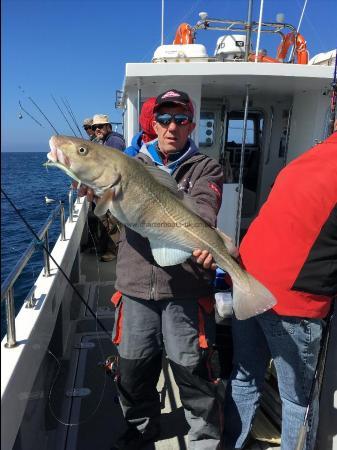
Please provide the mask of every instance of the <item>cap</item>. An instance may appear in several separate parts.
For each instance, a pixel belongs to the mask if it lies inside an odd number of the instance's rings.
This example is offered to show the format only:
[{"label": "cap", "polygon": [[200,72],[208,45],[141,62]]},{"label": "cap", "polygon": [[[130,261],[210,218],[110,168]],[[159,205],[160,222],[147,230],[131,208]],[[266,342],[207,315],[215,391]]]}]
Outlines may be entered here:
[{"label": "cap", "polygon": [[87,118],[83,120],[83,126],[91,126],[93,123],[93,119],[91,118]]},{"label": "cap", "polygon": [[189,111],[192,115],[193,117],[194,112],[194,108],[192,103],[187,93],[173,89],[171,89],[159,95],[156,99],[155,105],[153,111],[155,112],[161,105],[169,103],[173,103],[181,105],[185,107],[187,111]]},{"label": "cap", "polygon": [[97,114],[93,116],[93,120],[92,125],[105,124],[110,124],[109,117],[108,115]]}]

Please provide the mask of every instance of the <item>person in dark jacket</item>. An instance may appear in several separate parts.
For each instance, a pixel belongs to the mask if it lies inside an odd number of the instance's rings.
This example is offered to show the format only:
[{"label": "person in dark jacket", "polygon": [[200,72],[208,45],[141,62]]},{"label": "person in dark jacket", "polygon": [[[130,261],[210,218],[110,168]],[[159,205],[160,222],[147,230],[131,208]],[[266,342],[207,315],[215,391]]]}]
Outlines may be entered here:
[{"label": "person in dark jacket", "polygon": [[156,133],[153,128],[153,110],[155,103],[156,99],[155,97],[151,97],[144,102],[142,106],[140,115],[139,120],[141,131],[137,133],[133,138],[130,146],[125,149],[124,153],[130,156],[136,156],[144,143],[147,143],[157,138]]},{"label": "person in dark jacket", "polygon": [[[226,450],[244,448],[259,402],[267,366],[272,358],[276,370],[282,406],[281,450],[295,450],[300,430],[304,420],[319,353],[324,320],[328,315],[333,297],[337,296],[337,132],[327,139],[292,161],[279,173],[268,198],[245,235],[240,246],[240,255],[244,268],[268,288],[275,296],[277,303],[273,309],[253,318],[242,321],[232,319],[233,347],[233,368],[227,388],[224,412],[224,442]],[[316,394],[311,404],[309,425],[304,450],[314,449],[318,420],[318,399]]]},{"label": "person in dark jacket", "polygon": [[[119,236],[118,225],[109,212],[108,212],[103,216],[99,218],[103,226],[101,226],[101,237],[99,242],[101,255],[101,261],[108,262],[116,258]],[[112,131],[112,127],[108,115],[97,114],[93,116],[92,129],[95,133],[95,139],[100,143],[106,146],[113,147],[122,151],[125,151],[125,142],[123,136],[116,132]]]},{"label": "person in dark jacket", "polygon": [[[182,264],[165,267],[158,266],[154,260],[148,240],[125,226],[121,239],[117,259],[115,287],[118,291],[112,300],[116,307],[113,340],[118,347],[119,361],[117,384],[121,406],[129,428],[114,445],[119,449],[139,449],[148,441],[155,440],[160,432],[160,399],[156,387],[162,367],[162,359],[164,349],[179,388],[180,396],[190,428],[189,435],[189,449],[213,450],[220,448],[223,392],[224,388],[212,371],[211,359],[215,334],[213,287],[214,271],[202,269],[192,257]],[[156,97],[153,127],[159,139],[143,145],[136,157],[145,164],[153,165],[170,174],[177,182],[178,188],[194,199],[198,213],[208,224],[215,226],[222,196],[223,176],[221,167],[214,159],[200,153],[189,136],[195,126],[193,119],[194,110],[191,100],[186,93],[172,89]]]},{"label": "person in dark jacket", "polygon": [[95,134],[94,130],[92,129],[93,119],[91,118],[87,118],[83,120],[83,128],[88,136],[88,137],[90,141],[94,141],[96,137]]},{"label": "person in dark jacket", "polygon": [[112,127],[108,115],[97,114],[93,116],[92,129],[95,133],[96,138],[101,141],[102,145],[108,146],[124,151],[125,149],[125,143],[124,139],[122,135],[112,130]]}]

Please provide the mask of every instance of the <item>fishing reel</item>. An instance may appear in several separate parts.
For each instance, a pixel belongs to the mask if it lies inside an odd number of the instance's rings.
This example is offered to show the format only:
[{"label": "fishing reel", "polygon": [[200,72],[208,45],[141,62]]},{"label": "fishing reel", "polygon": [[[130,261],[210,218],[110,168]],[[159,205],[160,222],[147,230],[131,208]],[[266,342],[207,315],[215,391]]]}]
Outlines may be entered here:
[{"label": "fishing reel", "polygon": [[98,363],[98,367],[100,367],[104,369],[106,374],[112,378],[115,379],[117,375],[118,363],[118,356],[114,355],[111,355],[106,358],[104,362],[100,362]]}]

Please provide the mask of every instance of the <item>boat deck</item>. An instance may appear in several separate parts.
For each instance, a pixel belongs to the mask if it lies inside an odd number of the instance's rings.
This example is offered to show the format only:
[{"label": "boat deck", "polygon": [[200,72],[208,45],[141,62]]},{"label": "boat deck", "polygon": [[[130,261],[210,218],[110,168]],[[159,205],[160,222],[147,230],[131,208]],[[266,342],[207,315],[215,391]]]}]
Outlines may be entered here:
[{"label": "boat deck", "polygon": [[[74,336],[68,339],[72,346],[67,350],[65,359],[60,364],[67,373],[62,375],[58,374],[50,396],[50,408],[55,419],[58,423],[57,440],[57,448],[89,450],[93,449],[108,450],[112,448],[115,441],[126,428],[113,378],[106,374],[101,364],[106,358],[118,354],[109,337],[101,329],[85,306],[78,301],[77,306],[74,299],[73,313],[77,316],[76,324],[73,328]],[[101,263],[95,254],[87,250],[81,254],[80,280],[77,286],[92,309],[108,331],[112,332],[114,320],[114,308],[110,301],[114,288],[115,261]],[[161,436],[155,444],[148,445],[145,449],[187,449],[187,437],[188,427],[175,383],[170,369],[164,359],[162,373],[157,387],[161,395],[162,408],[161,423]],[[63,399],[61,406],[59,399]]]},{"label": "boat deck", "polygon": [[[49,397],[48,420],[53,431],[48,441],[48,449],[85,450],[96,448],[100,450],[110,450],[119,436],[127,428],[119,405],[117,392],[112,377],[106,374],[101,364],[109,355],[116,355],[116,349],[111,340],[100,328],[95,319],[78,299],[73,298],[71,311],[74,322],[72,329],[73,334],[68,340],[71,344],[60,363],[60,368],[55,377]],[[112,331],[114,319],[114,309],[110,301],[114,288],[115,261],[101,263],[94,253],[87,250],[80,254],[80,278],[77,286],[93,311],[102,322],[109,333]],[[188,426],[180,400],[178,390],[169,367],[164,358],[162,371],[158,386],[162,401],[161,434],[157,442],[148,445],[145,450],[155,449],[162,450],[184,450],[188,448],[187,434]],[[263,450],[280,447],[270,447],[270,444],[255,441],[248,446],[249,450]]]}]

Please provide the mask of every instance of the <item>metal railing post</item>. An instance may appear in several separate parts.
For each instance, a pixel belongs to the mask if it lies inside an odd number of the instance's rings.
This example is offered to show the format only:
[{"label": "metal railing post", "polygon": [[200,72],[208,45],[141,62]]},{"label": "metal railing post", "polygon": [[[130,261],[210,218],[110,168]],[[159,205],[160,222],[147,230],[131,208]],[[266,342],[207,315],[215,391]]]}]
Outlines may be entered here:
[{"label": "metal railing post", "polygon": [[64,241],[66,240],[65,233],[65,216],[64,205],[63,201],[60,201],[60,216],[61,234],[61,240]]},{"label": "metal railing post", "polygon": [[15,319],[15,313],[14,300],[13,287],[11,287],[8,291],[6,295],[6,309],[7,331],[7,342],[4,347],[10,348],[14,347],[18,344],[16,342]]},{"label": "metal railing post", "polygon": [[[46,277],[50,276],[50,262],[48,253],[44,250],[44,276]],[[48,233],[48,229],[45,233],[44,238],[44,243],[45,247],[49,252],[49,246]]]},{"label": "metal railing post", "polygon": [[253,0],[249,0],[248,7],[248,16],[246,26],[245,25],[246,31],[246,44],[244,61],[248,62],[248,59],[250,51],[251,43],[252,23],[252,14],[253,4]]},{"label": "metal railing post", "polygon": [[73,222],[73,191],[74,190],[70,189],[68,198],[69,200],[69,222]]},{"label": "metal railing post", "polygon": [[[7,342],[4,346],[8,348],[14,347],[17,345],[15,327],[15,316],[14,293],[13,286],[15,282],[36,250],[37,244],[40,244],[42,240],[46,250],[43,251],[44,257],[44,276],[46,277],[50,276],[50,259],[47,250],[49,253],[49,238],[48,231],[59,211],[60,213],[61,235],[61,240],[66,240],[65,231],[65,213],[64,202],[62,200],[56,210],[50,215],[44,225],[39,231],[35,241],[32,242],[16,264],[1,286],[1,301],[5,301],[7,328]],[[27,308],[34,308],[36,301],[34,294],[35,286],[28,295],[26,305]],[[73,190],[69,190],[69,221],[73,222]]]},{"label": "metal railing post", "polygon": [[239,192],[237,204],[236,226],[235,237],[235,244],[238,248],[240,241],[241,221],[242,210],[243,192],[243,176],[245,153],[246,140],[247,126],[248,115],[249,103],[249,98],[250,92],[249,90],[250,86],[248,83],[246,86],[246,93],[245,104],[243,125],[242,138],[241,152],[240,163],[239,175],[238,186]]}]

